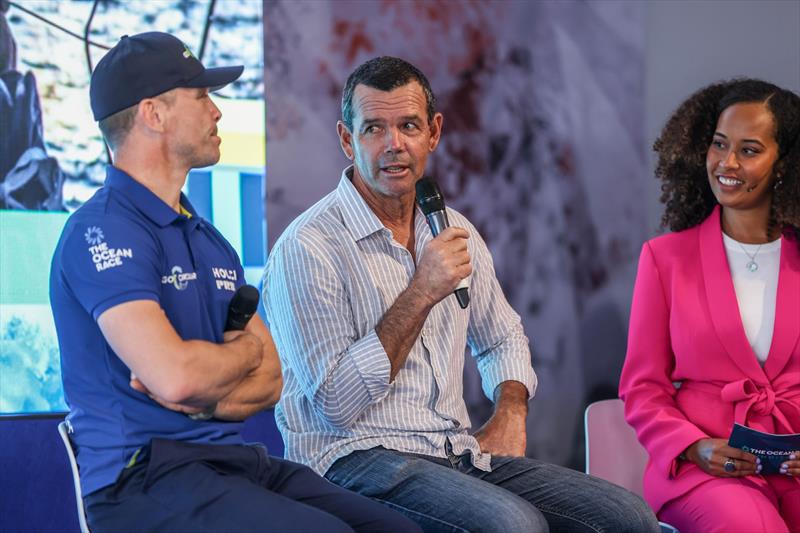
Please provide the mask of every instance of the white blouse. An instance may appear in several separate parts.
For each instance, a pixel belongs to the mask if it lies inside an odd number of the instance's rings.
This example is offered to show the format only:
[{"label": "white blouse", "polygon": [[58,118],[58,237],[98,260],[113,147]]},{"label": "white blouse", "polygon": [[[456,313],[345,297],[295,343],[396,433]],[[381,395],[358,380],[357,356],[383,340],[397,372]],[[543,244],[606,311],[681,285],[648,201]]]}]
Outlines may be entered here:
[{"label": "white blouse", "polygon": [[763,366],[767,358],[772,340],[774,327],[780,258],[781,239],[763,244],[744,244],[722,233],[728,262],[738,303],[742,323],[748,340],[759,363]]}]

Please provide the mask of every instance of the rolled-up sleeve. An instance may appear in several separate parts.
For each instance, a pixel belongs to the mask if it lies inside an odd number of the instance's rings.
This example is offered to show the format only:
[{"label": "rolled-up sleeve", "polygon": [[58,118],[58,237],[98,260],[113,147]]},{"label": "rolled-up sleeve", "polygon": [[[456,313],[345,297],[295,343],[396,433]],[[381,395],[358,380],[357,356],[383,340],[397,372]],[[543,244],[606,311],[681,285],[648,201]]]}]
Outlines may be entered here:
[{"label": "rolled-up sleeve", "polygon": [[462,223],[468,224],[471,232],[473,273],[470,285],[472,310],[467,335],[468,342],[473,355],[476,359],[479,372],[481,376],[483,393],[494,402],[494,392],[498,385],[506,381],[518,381],[526,387],[530,400],[534,396],[537,385],[537,377],[532,367],[529,341],[523,329],[520,317],[509,304],[496,277],[491,256],[485,243],[475,228],[464,219]]},{"label": "rolled-up sleeve", "polygon": [[355,329],[351,307],[335,254],[331,253],[325,240],[311,235],[294,235],[280,241],[270,255],[263,282],[265,308],[282,364],[294,373],[305,396],[319,416],[334,427],[347,428],[371,405],[383,399],[389,391],[390,361],[374,329],[359,338]]}]

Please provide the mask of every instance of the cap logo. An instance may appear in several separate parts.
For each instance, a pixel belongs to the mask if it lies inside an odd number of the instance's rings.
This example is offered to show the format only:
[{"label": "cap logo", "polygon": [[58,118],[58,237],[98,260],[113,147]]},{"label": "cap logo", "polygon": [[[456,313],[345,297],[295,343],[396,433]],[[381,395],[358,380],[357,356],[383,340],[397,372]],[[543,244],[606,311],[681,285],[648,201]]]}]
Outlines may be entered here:
[{"label": "cap logo", "polygon": [[187,46],[184,43],[184,50],[182,54],[184,58],[188,59],[189,58],[194,58],[194,56]]}]

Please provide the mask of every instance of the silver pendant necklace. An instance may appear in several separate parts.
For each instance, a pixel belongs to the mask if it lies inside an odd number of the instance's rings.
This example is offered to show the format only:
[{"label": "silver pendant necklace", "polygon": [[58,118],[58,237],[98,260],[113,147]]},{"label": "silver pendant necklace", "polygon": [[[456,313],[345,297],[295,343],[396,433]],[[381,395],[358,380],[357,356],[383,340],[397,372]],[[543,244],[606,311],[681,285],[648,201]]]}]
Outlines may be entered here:
[{"label": "silver pendant necklace", "polygon": [[758,270],[759,266],[755,259],[763,244],[760,244],[754,253],[751,255],[743,245],[739,243],[740,246],[744,252],[750,260],[746,265],[747,270],[751,272],[755,272]]}]

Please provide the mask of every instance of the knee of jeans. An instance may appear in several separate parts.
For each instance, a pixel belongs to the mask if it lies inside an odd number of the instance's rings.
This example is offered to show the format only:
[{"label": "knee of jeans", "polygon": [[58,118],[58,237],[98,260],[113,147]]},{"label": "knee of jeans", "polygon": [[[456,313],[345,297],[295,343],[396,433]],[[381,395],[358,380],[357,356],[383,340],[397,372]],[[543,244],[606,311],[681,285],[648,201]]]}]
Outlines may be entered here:
[{"label": "knee of jeans", "polygon": [[479,531],[514,532],[519,531],[528,533],[549,533],[549,528],[546,518],[534,505],[521,498],[514,497],[500,503],[492,501],[491,512],[483,513],[487,524],[475,525],[474,530]]},{"label": "knee of jeans", "polygon": [[609,501],[616,502],[616,505],[602,505],[607,511],[606,522],[611,524],[603,530],[609,533],[657,533],[661,531],[655,514],[646,502],[639,496],[624,489],[619,489],[616,494],[610,495]]}]

